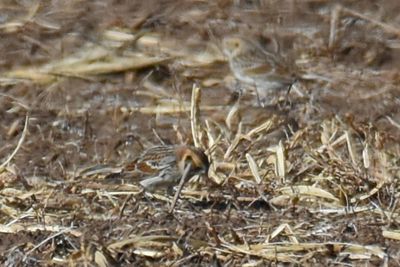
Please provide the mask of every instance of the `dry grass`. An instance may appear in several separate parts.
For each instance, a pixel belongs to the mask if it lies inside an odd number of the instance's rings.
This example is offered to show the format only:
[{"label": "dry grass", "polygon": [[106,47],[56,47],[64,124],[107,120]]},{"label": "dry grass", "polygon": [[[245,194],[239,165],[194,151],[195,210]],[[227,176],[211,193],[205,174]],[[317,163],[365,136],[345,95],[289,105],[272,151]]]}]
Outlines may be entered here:
[{"label": "dry grass", "polygon": [[[6,266],[132,266],[256,266],[289,264],[294,265],[369,265],[400,266],[399,200],[400,150],[399,142],[400,103],[398,65],[399,54],[398,5],[395,1],[346,1],[341,5],[319,1],[210,1],[145,1],[54,1],[48,0],[24,5],[6,1],[0,8],[8,16],[0,22],[1,43],[0,80],[0,264]],[[238,98],[232,88],[237,88],[220,48],[221,37],[235,33],[263,40],[272,35],[281,41],[281,51],[312,79],[296,83],[288,96],[277,93],[267,107],[262,107],[248,90]],[[207,179],[195,177],[175,197],[177,202],[171,215],[169,211],[174,197],[163,192],[143,193],[136,178],[122,170],[144,149],[161,142],[177,144],[188,143],[204,148],[212,163]]]}]

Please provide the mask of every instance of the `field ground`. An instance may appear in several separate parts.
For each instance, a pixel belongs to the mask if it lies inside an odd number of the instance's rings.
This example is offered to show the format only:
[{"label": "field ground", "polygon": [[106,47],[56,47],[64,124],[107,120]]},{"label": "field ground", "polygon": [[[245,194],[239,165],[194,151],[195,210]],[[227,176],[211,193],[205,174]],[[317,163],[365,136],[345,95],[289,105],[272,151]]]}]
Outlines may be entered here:
[{"label": "field ground", "polygon": [[[137,1],[121,0],[21,1],[8,0],[0,2],[0,266],[299,266],[400,266],[400,205],[399,201],[400,131],[400,5],[397,0],[377,1],[270,0],[248,1],[235,0],[199,1]],[[288,94],[277,92],[262,104],[249,85],[236,83],[221,49],[221,38],[234,34],[258,40],[267,46],[277,39],[282,55],[301,71],[322,78],[297,81]],[[167,213],[172,197],[165,192],[143,193],[138,185],[139,177],[123,172],[124,168],[145,149],[163,142],[170,144],[197,144],[204,149],[212,162],[208,178],[193,178],[185,187],[173,213]]]}]

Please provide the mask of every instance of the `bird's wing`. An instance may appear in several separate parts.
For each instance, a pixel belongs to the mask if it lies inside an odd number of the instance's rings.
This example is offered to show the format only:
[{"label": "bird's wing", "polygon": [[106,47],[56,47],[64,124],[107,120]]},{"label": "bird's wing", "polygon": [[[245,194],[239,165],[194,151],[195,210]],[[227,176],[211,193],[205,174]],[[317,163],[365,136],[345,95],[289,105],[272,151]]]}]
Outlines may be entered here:
[{"label": "bird's wing", "polygon": [[181,176],[177,170],[177,168],[166,168],[162,170],[161,170],[159,174],[155,176],[147,178],[141,181],[140,184],[142,187],[149,191],[154,191],[160,188],[166,188],[171,187],[176,184],[177,184]]}]

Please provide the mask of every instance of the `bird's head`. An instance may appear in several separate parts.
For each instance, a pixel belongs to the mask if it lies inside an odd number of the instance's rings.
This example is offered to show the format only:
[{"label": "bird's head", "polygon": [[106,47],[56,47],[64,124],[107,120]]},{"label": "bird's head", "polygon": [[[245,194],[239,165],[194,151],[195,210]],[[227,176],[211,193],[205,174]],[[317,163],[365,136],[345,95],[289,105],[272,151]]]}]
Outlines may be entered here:
[{"label": "bird's head", "polygon": [[176,149],[177,164],[182,174],[189,163],[191,164],[190,175],[191,176],[199,174],[203,174],[207,175],[210,164],[209,160],[205,154],[201,149],[190,146],[181,146]]},{"label": "bird's head", "polygon": [[229,58],[232,58],[237,56],[247,49],[247,45],[245,41],[242,38],[238,37],[234,37],[230,36],[232,37],[225,37],[222,41],[222,46],[224,54]]}]

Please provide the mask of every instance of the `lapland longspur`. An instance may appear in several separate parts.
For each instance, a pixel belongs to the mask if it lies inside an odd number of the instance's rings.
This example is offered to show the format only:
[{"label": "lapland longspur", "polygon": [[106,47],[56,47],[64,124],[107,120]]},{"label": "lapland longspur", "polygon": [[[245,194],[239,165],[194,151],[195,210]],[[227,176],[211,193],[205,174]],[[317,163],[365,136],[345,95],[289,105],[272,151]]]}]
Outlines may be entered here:
[{"label": "lapland longspur", "polygon": [[195,175],[202,174],[207,175],[210,163],[206,155],[201,149],[190,146],[180,145],[182,146],[157,146],[146,150],[143,154],[130,164],[129,168],[133,169],[142,173],[147,176],[147,177],[139,183],[146,191],[154,191],[161,188],[166,188],[170,190],[176,185],[178,184],[188,164],[190,164],[189,172],[186,175],[188,180]]},{"label": "lapland longspur", "polygon": [[230,69],[237,80],[255,86],[260,96],[264,98],[272,91],[280,89],[286,89],[295,82],[296,78],[286,61],[277,53],[268,51],[262,48],[261,45],[254,41],[235,36],[231,36],[229,37],[225,37],[222,42],[223,51],[229,62]]}]

